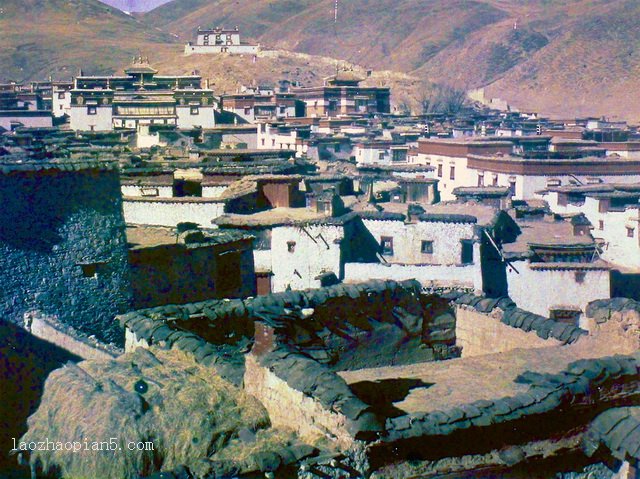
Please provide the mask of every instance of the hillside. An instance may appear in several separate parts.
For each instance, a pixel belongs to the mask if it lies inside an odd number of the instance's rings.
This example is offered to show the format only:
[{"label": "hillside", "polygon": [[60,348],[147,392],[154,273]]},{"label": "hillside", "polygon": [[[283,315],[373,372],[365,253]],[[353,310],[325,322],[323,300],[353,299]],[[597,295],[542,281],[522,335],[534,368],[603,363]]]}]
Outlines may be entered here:
[{"label": "hillside", "polygon": [[172,37],[155,29],[144,25],[134,18],[95,0],[3,0],[0,4],[0,43],[4,46],[0,51],[1,79],[22,81],[33,79],[42,80],[51,75],[56,79],[68,79],[77,74],[79,67],[90,73],[110,73],[118,70],[133,56],[142,52],[153,51],[158,54],[171,47]]},{"label": "hillside", "polygon": [[640,77],[634,75],[640,50],[640,31],[636,26],[640,17],[640,2],[633,0],[352,0],[339,2],[338,21],[334,23],[333,0],[179,0],[175,0],[145,15],[144,20],[179,37],[184,41],[191,39],[197,26],[239,25],[245,37],[259,42],[266,47],[337,58],[360,64],[367,68],[400,71],[429,82],[450,84],[468,89],[486,86],[486,96],[506,99],[517,107],[540,110],[553,116],[610,114],[630,118],[640,117],[640,100],[628,99],[625,93],[640,88]]}]

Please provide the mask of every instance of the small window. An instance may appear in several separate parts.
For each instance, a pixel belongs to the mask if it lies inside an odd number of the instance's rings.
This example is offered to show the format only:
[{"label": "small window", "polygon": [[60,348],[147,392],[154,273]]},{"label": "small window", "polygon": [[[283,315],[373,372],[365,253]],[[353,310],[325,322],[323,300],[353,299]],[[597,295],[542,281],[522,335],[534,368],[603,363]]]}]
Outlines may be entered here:
[{"label": "small window", "polygon": [[510,181],[509,188],[510,192],[512,196],[515,196],[516,192],[516,182],[514,181]]},{"label": "small window", "polygon": [[498,175],[493,175],[493,186],[498,186]]},{"label": "small window", "polygon": [[265,146],[265,140],[263,137],[261,140],[261,145],[264,146]]},{"label": "small window", "polygon": [[381,249],[381,254],[384,255],[392,256],[394,254],[393,245],[393,237],[382,236],[380,241]]},{"label": "small window", "polygon": [[159,196],[159,192],[158,188],[141,188],[141,196],[146,197],[157,197]]},{"label": "small window", "polygon": [[450,178],[451,180],[455,180],[455,166],[450,166]]},{"label": "small window", "polygon": [[287,242],[287,251],[290,253],[294,253],[295,251],[296,246],[296,242],[292,241],[288,241],[290,242]]},{"label": "small window", "polygon": [[83,263],[78,265],[80,268],[83,277],[88,278],[97,278],[101,268],[105,263]]},{"label": "small window", "polygon": [[340,152],[341,145],[339,143],[334,145],[334,151],[336,152]]},{"label": "small window", "polygon": [[286,112],[286,107],[282,106],[280,108],[279,106],[280,112],[281,114],[285,114]]},{"label": "small window", "polygon": [[462,240],[461,243],[462,248],[461,251],[461,264],[472,264],[474,260],[473,247],[473,241],[469,240]]},{"label": "small window", "polygon": [[244,114],[247,115],[251,114],[251,107],[245,107],[244,110]]},{"label": "small window", "polygon": [[59,94],[58,92],[58,99],[63,100],[65,98],[65,94],[64,92],[60,92]]},{"label": "small window", "polygon": [[97,113],[97,107],[93,106],[88,106],[87,109],[87,114],[90,115],[96,115]]},{"label": "small window", "polygon": [[627,232],[627,237],[633,238],[634,237],[635,229],[636,228],[632,228],[628,227],[626,228]]},{"label": "small window", "polygon": [[193,115],[199,115],[199,107],[195,106],[192,106],[190,109],[190,114]]},{"label": "small window", "polygon": [[421,253],[426,254],[433,254],[433,241],[427,240],[423,240],[421,243]]},{"label": "small window", "polygon": [[576,283],[581,284],[583,284],[585,280],[586,276],[586,272],[584,271],[576,271],[574,274],[575,279]]},{"label": "small window", "polygon": [[598,225],[598,230],[602,231],[604,228],[604,222],[603,220],[599,220]]},{"label": "small window", "polygon": [[438,167],[437,174],[440,179],[443,175],[443,166],[442,164],[438,164]]},{"label": "small window", "polygon": [[484,175],[480,174],[478,174],[477,185],[479,187],[483,187],[484,185]]},{"label": "small window", "polygon": [[385,156],[385,152],[384,151],[380,151],[379,154],[379,160],[384,160]]}]

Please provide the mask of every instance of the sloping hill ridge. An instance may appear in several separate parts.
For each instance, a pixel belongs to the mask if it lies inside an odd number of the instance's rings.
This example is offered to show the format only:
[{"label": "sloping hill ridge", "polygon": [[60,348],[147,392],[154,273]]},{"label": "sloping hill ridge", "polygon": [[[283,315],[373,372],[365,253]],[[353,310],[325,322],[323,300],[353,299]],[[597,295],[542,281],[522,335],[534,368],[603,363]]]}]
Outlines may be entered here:
[{"label": "sloping hill ridge", "polygon": [[151,51],[158,54],[170,47],[174,39],[169,35],[142,23],[134,18],[95,0],[2,0],[0,19],[0,43],[4,46],[0,51],[0,77],[5,81],[43,80],[51,75],[55,79],[69,79],[81,69],[95,74],[116,72],[134,55]]},{"label": "sloping hill ridge", "polygon": [[179,37],[184,41],[191,39],[198,26],[239,26],[246,36],[266,46],[337,58],[364,65],[369,68],[401,71],[430,82],[445,83],[468,89],[486,86],[486,95],[505,99],[517,107],[541,111],[554,116],[611,115],[632,119],[640,116],[640,99],[632,94],[640,85],[636,66],[640,57],[640,2],[632,0],[343,0],[339,2],[338,21],[334,22],[333,0],[174,0],[144,15],[144,20]]}]

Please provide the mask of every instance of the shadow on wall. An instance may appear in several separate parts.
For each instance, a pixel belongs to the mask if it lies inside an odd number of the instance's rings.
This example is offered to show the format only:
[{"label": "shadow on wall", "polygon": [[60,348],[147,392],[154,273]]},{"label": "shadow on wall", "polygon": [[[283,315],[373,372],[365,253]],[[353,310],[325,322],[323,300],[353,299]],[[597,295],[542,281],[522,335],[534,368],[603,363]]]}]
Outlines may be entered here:
[{"label": "shadow on wall", "polygon": [[69,361],[78,362],[80,358],[52,344],[37,338],[16,326],[0,320],[0,477],[6,477],[3,473],[16,467],[16,457],[9,457],[8,452],[13,446],[13,438],[19,439],[27,430],[26,421],[39,405],[45,381],[50,372]]},{"label": "shadow on wall", "polygon": [[92,171],[83,172],[61,173],[16,174],[7,176],[0,176],[0,197],[3,207],[0,213],[0,243],[5,243],[17,249],[49,253],[53,247],[68,239],[61,237],[59,231],[71,215],[80,210],[92,210],[101,215],[111,216],[116,209],[112,201],[119,196],[119,184],[114,174],[110,182]]},{"label": "shadow on wall", "polygon": [[611,297],[613,298],[617,297],[628,298],[640,301],[640,274],[636,273],[625,273],[618,270],[612,270],[610,278],[611,286]]}]

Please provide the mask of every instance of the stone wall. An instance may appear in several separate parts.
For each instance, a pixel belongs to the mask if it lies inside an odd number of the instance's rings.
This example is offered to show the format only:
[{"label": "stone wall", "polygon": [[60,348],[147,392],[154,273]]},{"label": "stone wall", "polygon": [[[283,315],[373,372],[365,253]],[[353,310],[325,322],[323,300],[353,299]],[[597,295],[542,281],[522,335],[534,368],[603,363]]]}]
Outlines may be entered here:
[{"label": "stone wall", "polygon": [[121,342],[121,335],[113,318],[129,308],[131,297],[125,231],[118,174],[115,170],[81,169],[75,172],[70,166],[67,171],[52,169],[41,171],[23,171],[0,174],[0,251],[0,310],[4,319],[20,324],[24,322],[25,313],[35,311],[87,334],[94,334],[102,340]]},{"label": "stone wall", "polygon": [[244,378],[244,385],[245,391],[259,399],[268,411],[272,426],[293,429],[303,441],[314,444],[323,439],[329,439],[343,450],[347,450],[353,445],[354,439],[347,429],[348,418],[339,412],[328,409],[314,397],[292,387],[266,367],[260,364],[256,358],[251,354],[246,357],[246,368]]},{"label": "stone wall", "polygon": [[534,331],[527,332],[507,325],[501,322],[502,312],[497,310],[490,313],[482,313],[463,305],[457,305],[456,310],[456,344],[462,348],[462,357],[467,357],[508,351],[519,348],[528,349],[561,345],[561,342],[553,338],[544,339],[539,337]]}]

